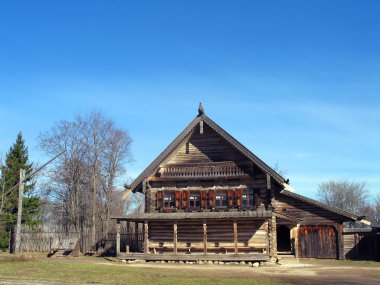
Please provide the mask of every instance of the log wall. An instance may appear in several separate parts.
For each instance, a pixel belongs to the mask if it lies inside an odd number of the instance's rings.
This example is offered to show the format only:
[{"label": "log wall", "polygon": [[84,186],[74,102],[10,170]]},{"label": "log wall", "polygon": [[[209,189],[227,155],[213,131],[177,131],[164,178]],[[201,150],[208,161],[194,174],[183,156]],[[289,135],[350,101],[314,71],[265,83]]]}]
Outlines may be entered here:
[{"label": "log wall", "polygon": [[274,211],[280,214],[284,214],[300,219],[300,225],[335,225],[338,223],[342,223],[342,217],[334,213],[315,206],[299,200],[278,193],[272,200],[272,206],[274,207]]},{"label": "log wall", "polygon": [[[207,251],[213,253],[225,250],[227,248],[231,251],[234,246],[234,229],[232,220],[226,220],[222,221],[216,220],[210,220],[205,222],[201,221],[177,221],[177,243],[178,251],[184,250],[199,251],[204,251],[204,223],[206,224],[207,232]],[[266,251],[267,245],[267,239],[268,223],[264,221],[248,220],[237,220],[237,246],[241,249],[262,252]],[[166,251],[174,251],[174,222],[167,222],[163,221],[157,222],[149,222],[149,244],[151,248],[155,248],[155,252]]]},{"label": "log wall", "polygon": [[360,260],[380,260],[380,233],[379,233],[372,229],[345,229],[343,233],[344,245],[344,250],[345,258],[349,259]]}]

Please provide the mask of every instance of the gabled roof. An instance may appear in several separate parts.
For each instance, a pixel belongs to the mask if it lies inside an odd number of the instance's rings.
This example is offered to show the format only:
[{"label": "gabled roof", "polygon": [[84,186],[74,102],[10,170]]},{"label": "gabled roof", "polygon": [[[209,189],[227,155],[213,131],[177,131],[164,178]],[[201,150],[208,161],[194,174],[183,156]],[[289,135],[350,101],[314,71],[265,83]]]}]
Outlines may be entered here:
[{"label": "gabled roof", "polygon": [[255,155],[233,137],[208,117],[203,113],[205,112],[200,112],[199,114],[174,140],[147,168],[132,182],[131,187],[132,191],[136,192],[141,186],[144,179],[152,175],[157,171],[160,164],[164,161],[173,153],[181,147],[188,137],[189,139],[195,128],[200,121],[204,122],[223,138],[231,145],[250,160],[260,169],[264,172],[268,174],[277,182],[281,185],[286,184],[285,179],[271,168]]},{"label": "gabled roof", "polygon": [[318,207],[343,216],[355,221],[356,220],[360,220],[361,217],[352,213],[348,212],[336,207],[328,205],[307,197],[289,191],[284,189],[280,193],[286,196],[299,200]]},{"label": "gabled roof", "polygon": [[[293,192],[292,188],[288,185],[284,178],[276,172],[260,159],[228,133],[208,117],[204,113],[203,109],[200,105],[199,114],[168,146],[142,173],[133,181],[130,187],[133,192],[139,191],[142,187],[142,183],[144,179],[156,173],[159,167],[168,157],[179,149],[192,135],[198,123],[202,121],[206,124],[238,151],[250,160],[260,169],[265,173],[270,175],[273,179],[283,187],[280,193],[292,198],[297,199],[304,202],[332,212],[348,218],[352,220],[360,220],[361,217],[343,210],[317,201]],[[282,218],[290,218],[282,214]]]}]

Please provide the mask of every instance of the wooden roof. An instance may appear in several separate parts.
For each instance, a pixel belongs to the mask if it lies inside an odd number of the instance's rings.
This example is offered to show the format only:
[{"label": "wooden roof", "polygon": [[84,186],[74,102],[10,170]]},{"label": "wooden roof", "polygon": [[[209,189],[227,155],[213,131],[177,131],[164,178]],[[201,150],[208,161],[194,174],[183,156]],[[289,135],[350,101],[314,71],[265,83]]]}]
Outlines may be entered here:
[{"label": "wooden roof", "polygon": [[242,211],[220,212],[182,212],[160,213],[149,213],[133,214],[125,216],[115,216],[111,217],[111,219],[135,221],[170,220],[177,220],[210,219],[232,219],[236,218],[241,219],[264,219],[272,217],[272,210],[257,210],[255,211]]},{"label": "wooden roof", "polygon": [[[270,175],[281,187],[286,189],[281,190],[281,193],[287,196],[294,198],[340,215],[353,220],[360,220],[360,216],[348,212],[328,205],[287,190],[289,188],[285,179],[249,150],[223,129],[208,117],[205,114],[202,108],[198,115],[169,145],[133,182],[130,187],[133,192],[142,192],[142,183],[144,179],[149,177],[156,173],[159,167],[168,157],[179,149],[192,135],[198,123],[202,121],[206,124],[230,144],[234,148],[250,160],[260,169],[265,173]],[[174,213],[176,216],[182,213]],[[197,213],[186,213],[191,215]]]},{"label": "wooden roof", "polygon": [[360,220],[361,217],[352,213],[343,210],[326,204],[304,196],[287,190],[282,190],[280,193],[285,195],[286,196],[299,200],[318,207],[348,218],[355,221],[356,220]]},{"label": "wooden roof", "polygon": [[281,185],[285,184],[285,179],[271,168],[223,129],[203,113],[200,113],[174,140],[131,184],[131,188],[133,192],[142,192],[142,181],[146,178],[152,175],[157,171],[160,164],[164,162],[168,157],[182,146],[190,137],[198,123],[202,121],[208,125],[231,145],[237,150],[250,160],[260,169],[265,173],[269,174],[273,179]]}]

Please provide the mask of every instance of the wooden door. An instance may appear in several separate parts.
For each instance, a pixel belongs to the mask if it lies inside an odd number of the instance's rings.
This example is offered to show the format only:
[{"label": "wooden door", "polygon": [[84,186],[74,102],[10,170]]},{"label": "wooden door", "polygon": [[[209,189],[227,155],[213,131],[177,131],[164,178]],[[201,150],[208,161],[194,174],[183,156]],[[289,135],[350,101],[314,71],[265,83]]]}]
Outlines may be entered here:
[{"label": "wooden door", "polygon": [[298,239],[300,257],[315,258],[338,258],[337,249],[337,238],[335,229],[331,226],[300,226],[298,233],[299,233],[299,241]]}]

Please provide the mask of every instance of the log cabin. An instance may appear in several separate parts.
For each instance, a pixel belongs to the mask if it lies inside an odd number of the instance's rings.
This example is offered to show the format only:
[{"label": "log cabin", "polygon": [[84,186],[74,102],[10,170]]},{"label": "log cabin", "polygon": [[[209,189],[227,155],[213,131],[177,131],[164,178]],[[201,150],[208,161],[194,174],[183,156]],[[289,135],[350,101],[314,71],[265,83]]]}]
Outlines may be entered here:
[{"label": "log cabin", "polygon": [[124,259],[167,260],[217,260],[240,261],[274,261],[282,254],[292,255],[298,258],[331,258],[344,259],[343,222],[359,220],[359,216],[319,202],[294,192],[286,180],[207,116],[200,103],[197,116],[178,136],[130,185],[130,191],[143,193],[145,200],[145,213],[114,217],[118,234],[121,222],[141,224],[143,231],[143,247],[139,253],[125,252],[120,252],[120,234],[116,235],[116,255]]}]

